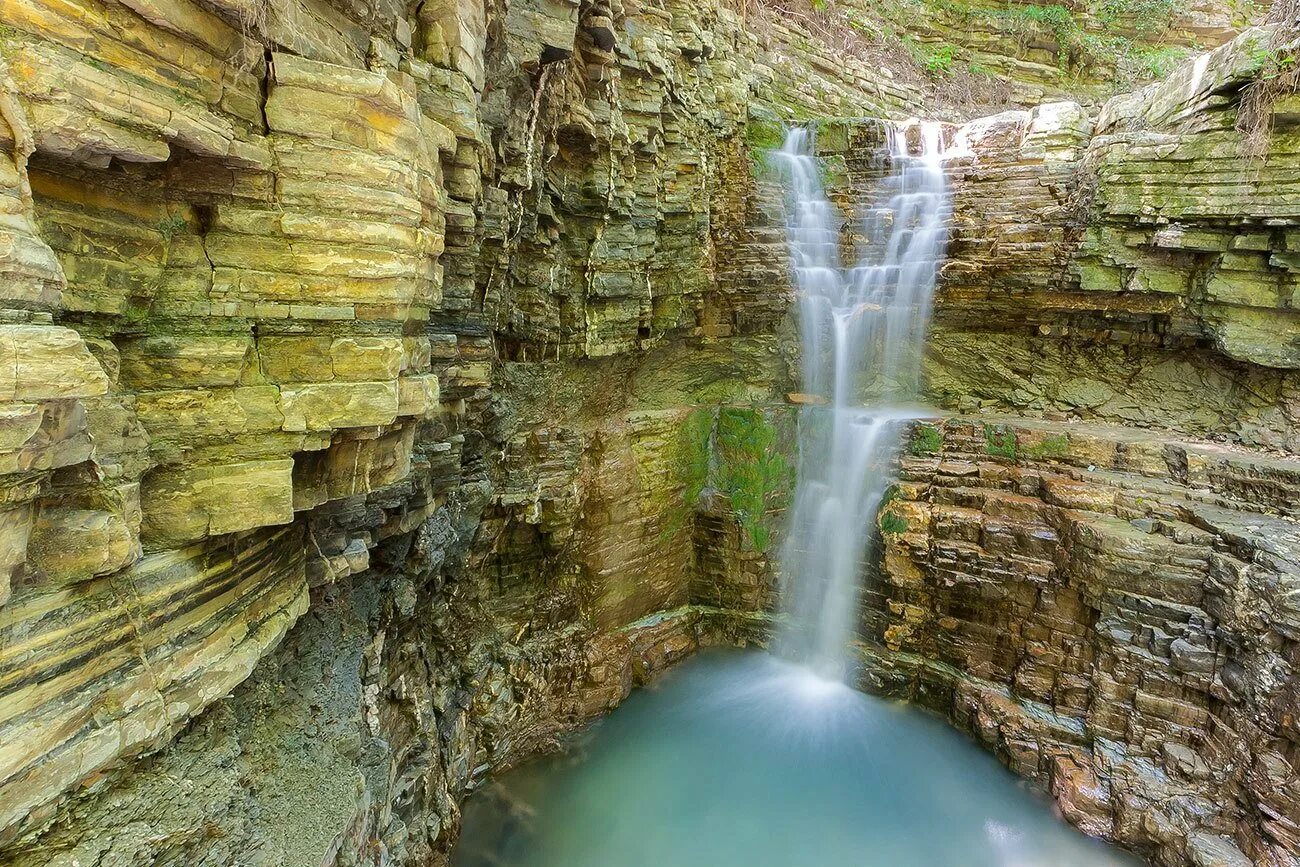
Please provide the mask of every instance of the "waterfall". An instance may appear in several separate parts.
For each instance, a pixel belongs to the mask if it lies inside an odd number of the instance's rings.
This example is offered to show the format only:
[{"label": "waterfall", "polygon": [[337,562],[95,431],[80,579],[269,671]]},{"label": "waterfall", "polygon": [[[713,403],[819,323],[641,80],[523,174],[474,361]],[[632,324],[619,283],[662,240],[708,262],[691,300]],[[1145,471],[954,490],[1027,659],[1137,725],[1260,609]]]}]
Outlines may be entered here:
[{"label": "waterfall", "polygon": [[778,653],[809,666],[820,676],[843,681],[851,675],[849,644],[857,621],[860,573],[877,516],[891,481],[890,470],[905,422],[915,417],[920,365],[937,271],[945,251],[950,208],[942,164],[943,148],[939,124],[885,124],[890,169],[878,193],[866,204],[862,218],[863,237],[858,265],[846,270],[840,262],[840,222],[824,191],[809,130],[791,128],[777,157],[787,183],[787,236],[799,307],[803,360],[797,485],[789,531],[781,555],[782,595],[786,620],[775,641]]}]

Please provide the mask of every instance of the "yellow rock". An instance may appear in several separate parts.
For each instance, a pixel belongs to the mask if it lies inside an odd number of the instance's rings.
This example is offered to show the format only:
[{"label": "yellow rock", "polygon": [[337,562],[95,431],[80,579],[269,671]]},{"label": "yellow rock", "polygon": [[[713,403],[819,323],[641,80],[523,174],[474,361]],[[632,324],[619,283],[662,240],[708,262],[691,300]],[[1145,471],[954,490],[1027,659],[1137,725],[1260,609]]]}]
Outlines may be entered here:
[{"label": "yellow rock", "polygon": [[394,382],[325,383],[281,388],[281,405],[284,416],[284,430],[297,432],[384,425],[392,423],[397,416],[398,402],[398,384]]},{"label": "yellow rock", "polygon": [[263,374],[270,380],[277,383],[316,382],[327,381],[333,377],[333,362],[330,351],[332,339],[328,337],[298,336],[265,336],[258,339],[257,348]]},{"label": "yellow rock", "polygon": [[407,416],[426,417],[431,415],[438,409],[440,392],[438,377],[433,374],[406,376],[399,379],[399,395],[398,416]]},{"label": "yellow rock", "polygon": [[0,325],[0,401],[21,400],[25,401],[77,397],[88,397],[104,394],[109,388],[108,378],[99,364],[91,354],[82,337],[72,329],[49,325]]},{"label": "yellow rock", "polygon": [[142,538],[152,548],[173,546],[208,536],[288,523],[293,519],[292,494],[293,459],[252,461],[223,465],[160,469],[145,477],[141,487],[141,503],[143,511]]},{"label": "yellow rock", "polygon": [[236,385],[251,362],[252,337],[247,334],[169,334],[146,337],[123,342],[120,346],[121,358],[121,377],[124,385],[133,388],[171,388]]},{"label": "yellow rock", "polygon": [[42,508],[33,527],[28,546],[28,561],[44,578],[44,583],[63,585],[114,572],[131,564],[139,555],[139,544],[124,515],[99,510],[51,508]]},{"label": "yellow rock", "polygon": [[341,380],[357,381],[395,379],[402,368],[403,348],[401,336],[387,337],[349,337],[334,339],[330,348],[334,377]]}]

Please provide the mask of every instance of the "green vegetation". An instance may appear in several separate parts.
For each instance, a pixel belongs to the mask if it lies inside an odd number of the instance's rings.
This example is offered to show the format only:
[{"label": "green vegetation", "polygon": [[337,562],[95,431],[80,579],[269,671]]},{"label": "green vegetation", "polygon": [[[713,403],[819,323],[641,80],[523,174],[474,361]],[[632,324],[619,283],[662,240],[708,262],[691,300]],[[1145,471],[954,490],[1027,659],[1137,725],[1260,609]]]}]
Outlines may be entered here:
[{"label": "green vegetation", "polygon": [[952,71],[954,59],[955,47],[945,43],[934,47],[928,53],[923,62],[924,69],[930,76],[940,76],[945,75]]},{"label": "green vegetation", "polygon": [[907,35],[902,42],[911,54],[914,60],[930,77],[937,78],[945,77],[953,71],[956,58],[957,47],[948,43],[941,43],[934,45],[920,42]]},{"label": "green vegetation", "polygon": [[1011,460],[1015,460],[1017,456],[1017,442],[1015,432],[1004,425],[994,425],[985,423],[984,428],[986,443],[986,453],[991,456],[1002,457]]},{"label": "green vegetation", "polygon": [[[1267,154],[1271,137],[1273,108],[1277,99],[1300,88],[1300,64],[1297,60],[1297,52],[1292,44],[1278,44],[1294,33],[1291,27],[1279,27],[1264,41],[1253,48],[1250,55],[1251,62],[1258,70],[1256,77],[1241,92],[1236,128],[1242,135],[1245,153],[1254,158],[1261,158]],[[1276,5],[1270,14],[1271,22],[1280,10],[1286,15],[1286,9]]]},{"label": "green vegetation", "polygon": [[682,487],[681,502],[669,510],[661,536],[661,541],[669,541],[687,526],[699,505],[701,497],[709,482],[711,441],[714,424],[713,410],[694,409],[684,420],[678,434],[677,470]]},{"label": "green vegetation", "polygon": [[782,146],[785,134],[784,127],[780,121],[768,118],[751,116],[745,128],[745,138],[756,173],[767,167],[770,152]]},{"label": "green vegetation", "polygon": [[1105,27],[1109,28],[1116,25],[1128,26],[1139,34],[1148,35],[1158,34],[1167,28],[1178,5],[1178,0],[1103,0],[1092,9],[1098,21]]},{"label": "green vegetation", "polygon": [[1140,78],[1160,79],[1165,77],[1180,63],[1192,53],[1190,49],[1171,46],[1150,46],[1136,48],[1129,57],[1132,70]]},{"label": "green vegetation", "polygon": [[170,242],[174,236],[186,228],[187,224],[185,219],[177,215],[172,215],[159,221],[154,227],[163,237],[164,241]]},{"label": "green vegetation", "polygon": [[906,533],[909,527],[907,520],[891,511],[886,511],[881,515],[879,524],[881,532],[885,534],[892,534],[896,535]]},{"label": "green vegetation", "polygon": [[712,412],[704,409],[695,409],[687,417],[681,429],[681,465],[683,469],[684,483],[683,500],[691,509],[695,508],[708,482],[710,457],[710,442],[713,426]]},{"label": "green vegetation", "polygon": [[[908,15],[940,14],[963,27],[976,18],[994,19],[1019,40],[1023,50],[1034,36],[1048,36],[1057,47],[1057,65],[1063,72],[1076,71],[1085,66],[1112,67],[1121,83],[1165,76],[1189,49],[1153,43],[1169,29],[1178,7],[1177,0],[1093,0],[1089,4],[1061,3],[1014,5],[990,9],[958,0],[920,0]],[[928,47],[905,39],[918,65],[931,77],[944,77],[955,71],[960,47],[944,44]],[[969,65],[969,73],[979,75],[985,70],[973,60]]]},{"label": "green vegetation", "polygon": [[756,551],[765,552],[770,542],[770,532],[766,524],[766,513],[783,506],[793,486],[794,473],[782,450],[777,429],[760,410],[746,407],[723,407],[719,409],[696,409],[687,416],[680,429],[677,464],[682,490],[680,507],[674,510],[667,521],[662,536],[669,539],[687,525],[700,503],[701,496],[711,487],[719,494],[726,497],[738,522]]},{"label": "green vegetation", "polygon": [[917,456],[936,454],[940,452],[942,447],[942,434],[938,428],[930,425],[918,425],[913,432],[909,447],[909,451],[912,455]]},{"label": "green vegetation", "polygon": [[885,492],[878,510],[877,523],[882,533],[898,535],[907,532],[909,525],[905,518],[895,513],[891,508],[892,504],[898,500],[900,495],[898,485],[891,485]]},{"label": "green vegetation", "polygon": [[847,182],[848,178],[847,166],[843,157],[837,155],[820,157],[816,161],[823,189],[829,192],[842,189]]},{"label": "green vegetation", "polygon": [[793,470],[779,449],[776,428],[756,409],[725,407],[719,410],[716,434],[718,489],[727,495],[738,520],[758,552],[765,551],[770,541],[770,532],[763,521],[769,508],[779,505],[792,486]]},{"label": "green vegetation", "polygon": [[1069,445],[1069,439],[1064,433],[1046,437],[1039,443],[1024,447],[1020,450],[1026,458],[1039,459],[1051,457],[1061,457],[1068,453]]}]

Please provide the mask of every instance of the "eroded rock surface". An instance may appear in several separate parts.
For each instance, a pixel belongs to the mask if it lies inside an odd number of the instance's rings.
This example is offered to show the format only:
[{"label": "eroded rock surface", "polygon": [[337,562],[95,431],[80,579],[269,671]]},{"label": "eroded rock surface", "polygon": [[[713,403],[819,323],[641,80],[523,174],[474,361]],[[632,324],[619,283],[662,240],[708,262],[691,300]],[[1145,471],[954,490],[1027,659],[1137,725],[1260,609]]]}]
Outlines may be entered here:
[{"label": "eroded rock surface", "polygon": [[[770,143],[746,138],[749,116],[896,111],[915,95],[773,14],[758,34],[740,13],[716,4],[518,3],[431,2],[415,7],[307,2],[56,3],[16,0],[3,8],[0,123],[0,550],[0,860],[16,864],[426,863],[446,856],[466,788],[492,770],[544,748],[558,732],[619,702],[636,678],[739,628],[690,605],[731,571],[697,571],[695,509],[720,404],[780,404],[792,371],[780,337],[789,298],[770,284],[782,267],[774,202],[754,190],[755,155]],[[775,476],[731,480],[751,503],[780,495]],[[775,422],[742,408],[739,429],[769,434]],[[752,538],[728,536],[761,563]]]},{"label": "eroded rock surface", "polygon": [[1300,199],[1293,188],[1297,138],[1287,94],[1272,102],[1267,146],[1251,158],[1250,129],[1240,129],[1244,86],[1277,73],[1268,60],[1287,31],[1252,30],[1148,89],[1110,101],[1095,119],[1073,104],[1056,104],[979,121],[963,130],[973,153],[953,169],[956,232],[937,307],[928,383],[934,401],[960,414],[916,429],[904,458],[878,576],[863,605],[864,647],[870,685],[938,708],[1055,797],[1064,814],[1086,831],[1125,843],[1162,864],[1296,864],[1300,858],[1300,786],[1295,769],[1297,635],[1292,602],[1300,576],[1297,480],[1291,245]]}]

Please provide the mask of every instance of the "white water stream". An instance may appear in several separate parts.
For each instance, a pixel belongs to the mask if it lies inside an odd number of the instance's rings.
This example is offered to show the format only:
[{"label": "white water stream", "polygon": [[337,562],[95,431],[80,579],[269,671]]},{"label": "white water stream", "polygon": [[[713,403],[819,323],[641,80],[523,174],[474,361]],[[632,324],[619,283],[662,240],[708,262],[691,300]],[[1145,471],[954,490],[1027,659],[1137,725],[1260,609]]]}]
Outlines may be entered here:
[{"label": "white water stream", "polygon": [[[856,622],[861,568],[878,511],[891,480],[890,470],[904,422],[914,417],[920,366],[938,267],[945,253],[950,206],[944,174],[941,129],[937,123],[885,124],[890,172],[862,215],[864,240],[856,266],[843,268],[840,257],[840,218],[824,192],[809,130],[792,128],[777,156],[788,186],[787,233],[797,293],[802,337],[804,405],[801,410],[797,486],[790,527],[781,558],[786,623],[777,638],[778,653],[812,668],[820,676],[843,681],[851,674],[849,644]],[[872,406],[863,405],[866,392],[872,395]]]},{"label": "white water stream", "polygon": [[785,660],[760,652],[706,652],[634,695],[569,752],[511,772],[469,800],[455,867],[1070,867],[1129,867],[1134,861],[1068,828],[989,756],[937,719],[850,689],[847,646],[856,622],[859,568],[884,493],[903,421],[911,416],[936,269],[944,251],[948,211],[937,126],[890,127],[891,173],[865,212],[865,243],[858,266],[845,270],[839,265],[839,224],[823,192],[806,131],[793,130],[779,156],[790,184],[790,237],[804,330],[804,389],[812,400],[801,417],[799,481],[794,521],[782,561],[789,619],[777,642]]}]

